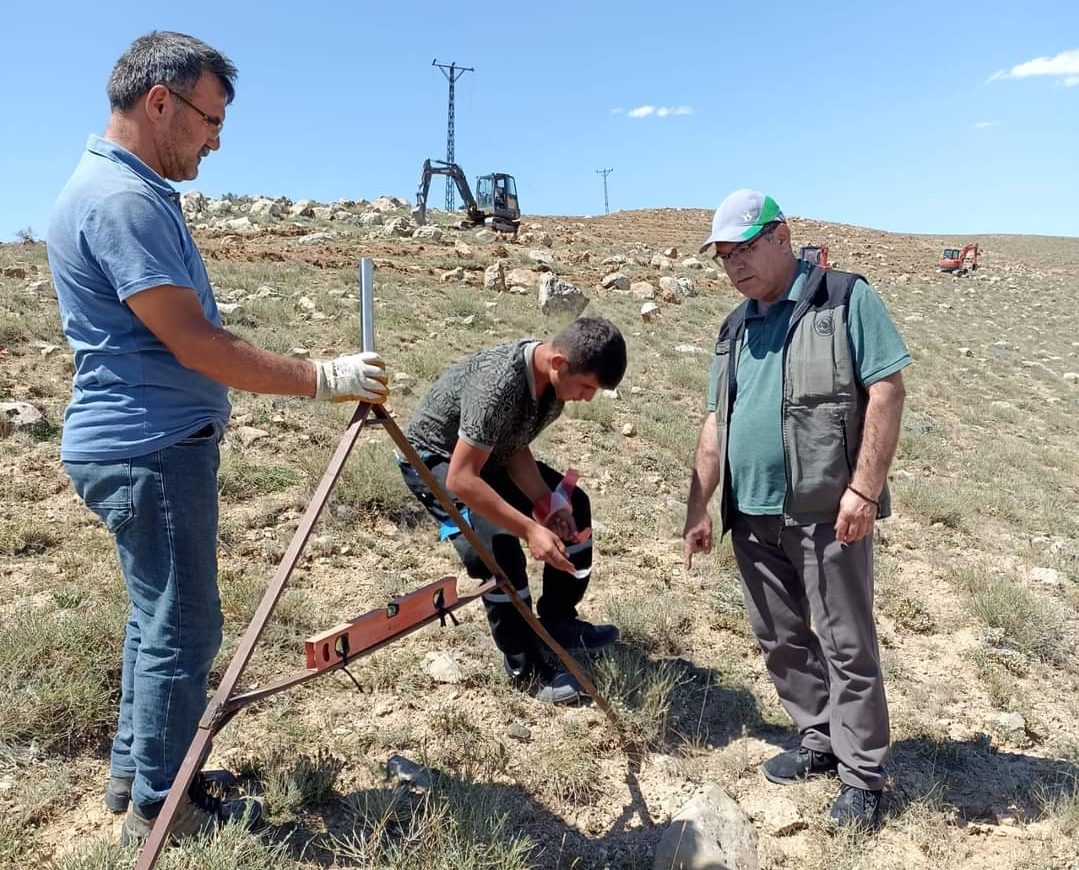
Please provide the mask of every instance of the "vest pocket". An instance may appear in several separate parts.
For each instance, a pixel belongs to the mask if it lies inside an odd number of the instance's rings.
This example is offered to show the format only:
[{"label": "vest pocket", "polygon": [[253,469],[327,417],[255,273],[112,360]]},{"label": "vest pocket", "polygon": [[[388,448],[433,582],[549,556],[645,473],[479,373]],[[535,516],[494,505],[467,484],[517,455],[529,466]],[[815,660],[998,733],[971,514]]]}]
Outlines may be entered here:
[{"label": "vest pocket", "polygon": [[789,460],[790,474],[789,513],[796,518],[809,514],[836,514],[842,493],[851,480],[851,467],[847,449],[847,438],[844,425],[845,409],[833,404],[810,406],[787,406],[784,425],[785,445]]}]

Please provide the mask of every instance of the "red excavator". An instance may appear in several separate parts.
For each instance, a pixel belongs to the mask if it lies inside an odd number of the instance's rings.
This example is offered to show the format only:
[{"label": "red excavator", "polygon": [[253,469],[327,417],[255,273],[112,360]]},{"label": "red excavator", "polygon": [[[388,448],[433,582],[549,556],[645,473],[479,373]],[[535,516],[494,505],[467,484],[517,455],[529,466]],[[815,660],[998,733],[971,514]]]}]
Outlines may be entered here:
[{"label": "red excavator", "polygon": [[950,248],[944,249],[939,265],[938,271],[959,276],[965,275],[969,271],[975,271],[978,267],[978,256],[979,250],[977,244],[969,244],[961,248]]}]

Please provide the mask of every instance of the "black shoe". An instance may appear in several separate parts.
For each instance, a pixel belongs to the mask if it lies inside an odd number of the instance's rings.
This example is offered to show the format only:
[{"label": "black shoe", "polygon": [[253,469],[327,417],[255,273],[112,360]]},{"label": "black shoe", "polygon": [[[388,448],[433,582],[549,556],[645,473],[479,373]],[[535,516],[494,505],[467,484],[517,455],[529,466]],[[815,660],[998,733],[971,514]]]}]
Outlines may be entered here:
[{"label": "black shoe", "polygon": [[[127,812],[130,800],[133,777],[109,776],[104,795],[104,802],[108,810],[116,814],[121,814]],[[227,770],[216,769],[204,771],[199,774],[203,782],[221,790],[227,790],[237,784],[237,777]]]},{"label": "black shoe", "polygon": [[582,687],[570,673],[565,671],[560,671],[548,677],[540,677],[541,685],[536,695],[537,699],[545,703],[558,704],[567,704],[574,703],[580,700],[584,694]]},{"label": "black shoe", "polygon": [[561,664],[545,663],[536,666],[526,654],[512,656],[504,655],[503,664],[505,671],[515,685],[522,690],[534,689],[533,676],[539,687],[535,694],[537,699],[546,703],[567,704],[580,700],[583,694],[583,689],[572,675],[561,668]]},{"label": "black shoe", "polygon": [[785,751],[766,761],[761,767],[761,771],[769,781],[779,784],[791,784],[806,780],[812,777],[835,774],[839,762],[833,754],[813,751],[799,746],[797,749]]},{"label": "black shoe", "polygon": [[594,625],[586,621],[578,619],[566,620],[540,620],[543,626],[559,644],[569,651],[596,650],[607,646],[617,641],[620,635],[619,628],[610,624]]},{"label": "black shoe", "polygon": [[866,790],[843,784],[840,794],[829,811],[828,818],[837,828],[862,828],[870,830],[876,829],[881,824],[882,806],[882,790]]},{"label": "black shoe", "polygon": [[[223,800],[214,793],[215,789],[199,775],[192,783],[172,819],[169,833],[171,841],[175,842],[185,838],[211,835],[230,821],[239,821],[250,830],[260,827],[262,816],[261,802],[249,797],[232,800]],[[143,808],[132,802],[121,828],[120,845],[145,842],[164,803],[160,802]]]}]

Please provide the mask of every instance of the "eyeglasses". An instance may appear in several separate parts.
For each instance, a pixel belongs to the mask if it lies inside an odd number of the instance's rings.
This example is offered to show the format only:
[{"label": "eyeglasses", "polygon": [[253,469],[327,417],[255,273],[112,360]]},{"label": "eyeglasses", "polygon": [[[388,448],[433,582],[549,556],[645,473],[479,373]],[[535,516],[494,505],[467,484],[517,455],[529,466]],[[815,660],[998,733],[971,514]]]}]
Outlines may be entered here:
[{"label": "eyeglasses", "polygon": [[753,239],[740,243],[726,253],[715,253],[712,257],[713,261],[721,265],[726,265],[734,259],[739,258],[750,252],[757,243],[764,238],[771,235],[778,224],[771,224],[765,228],[756,236]]},{"label": "eyeglasses", "polygon": [[224,123],[224,119],[209,114],[205,112],[181,94],[166,85],[166,88],[171,94],[200,115],[207,125],[220,131]]}]

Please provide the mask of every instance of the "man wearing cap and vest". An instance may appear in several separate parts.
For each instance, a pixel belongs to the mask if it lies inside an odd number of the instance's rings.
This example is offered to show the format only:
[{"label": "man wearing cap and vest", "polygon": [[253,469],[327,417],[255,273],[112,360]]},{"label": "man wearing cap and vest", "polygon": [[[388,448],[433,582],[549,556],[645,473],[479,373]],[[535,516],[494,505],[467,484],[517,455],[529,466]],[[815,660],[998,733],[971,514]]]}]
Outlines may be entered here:
[{"label": "man wearing cap and vest", "polygon": [[[533,457],[529,444],[561,414],[566,401],[590,401],[600,388],[614,389],[620,382],[627,366],[626,342],[616,326],[604,318],[586,317],[574,320],[548,341],[526,339],[478,351],[457,362],[432,386],[414,411],[405,433],[437,480],[445,486],[465,517],[524,601],[531,606],[526,560],[520,542],[524,539],[533,558],[543,561],[543,594],[536,607],[540,621],[558,643],[570,650],[595,650],[615,642],[620,634],[614,625],[594,625],[578,618],[577,608],[587,588],[592,567],[592,540],[584,531],[591,525],[590,500],[569,475],[563,475]],[[503,657],[505,670],[521,688],[536,678],[538,699],[553,703],[576,702],[583,691],[574,678],[550,655],[503,591],[496,589],[483,596],[493,638]],[[471,577],[487,580],[490,571],[413,468],[402,458],[399,463],[407,486],[440,525],[440,538],[451,542]]]},{"label": "man wearing cap and vest", "polygon": [[765,761],[761,771],[772,782],[788,785],[817,775],[838,775],[842,789],[828,815],[836,825],[874,827],[880,820],[885,761],[890,747],[889,721],[873,615],[872,533],[875,521],[891,513],[886,477],[898,440],[904,396],[902,372],[912,359],[878,295],[861,276],[808,265],[792,255],[790,230],[775,200],[756,191],[741,189],[729,195],[718,208],[702,254],[714,246],[714,258],[746,300],[723,322],[716,344],[705,421],[698,443],[683,536],[686,568],[696,552],[710,552],[714,540],[709,498],[720,491],[721,534],[730,531],[750,621],[781,702],[800,732],[800,746]]}]

